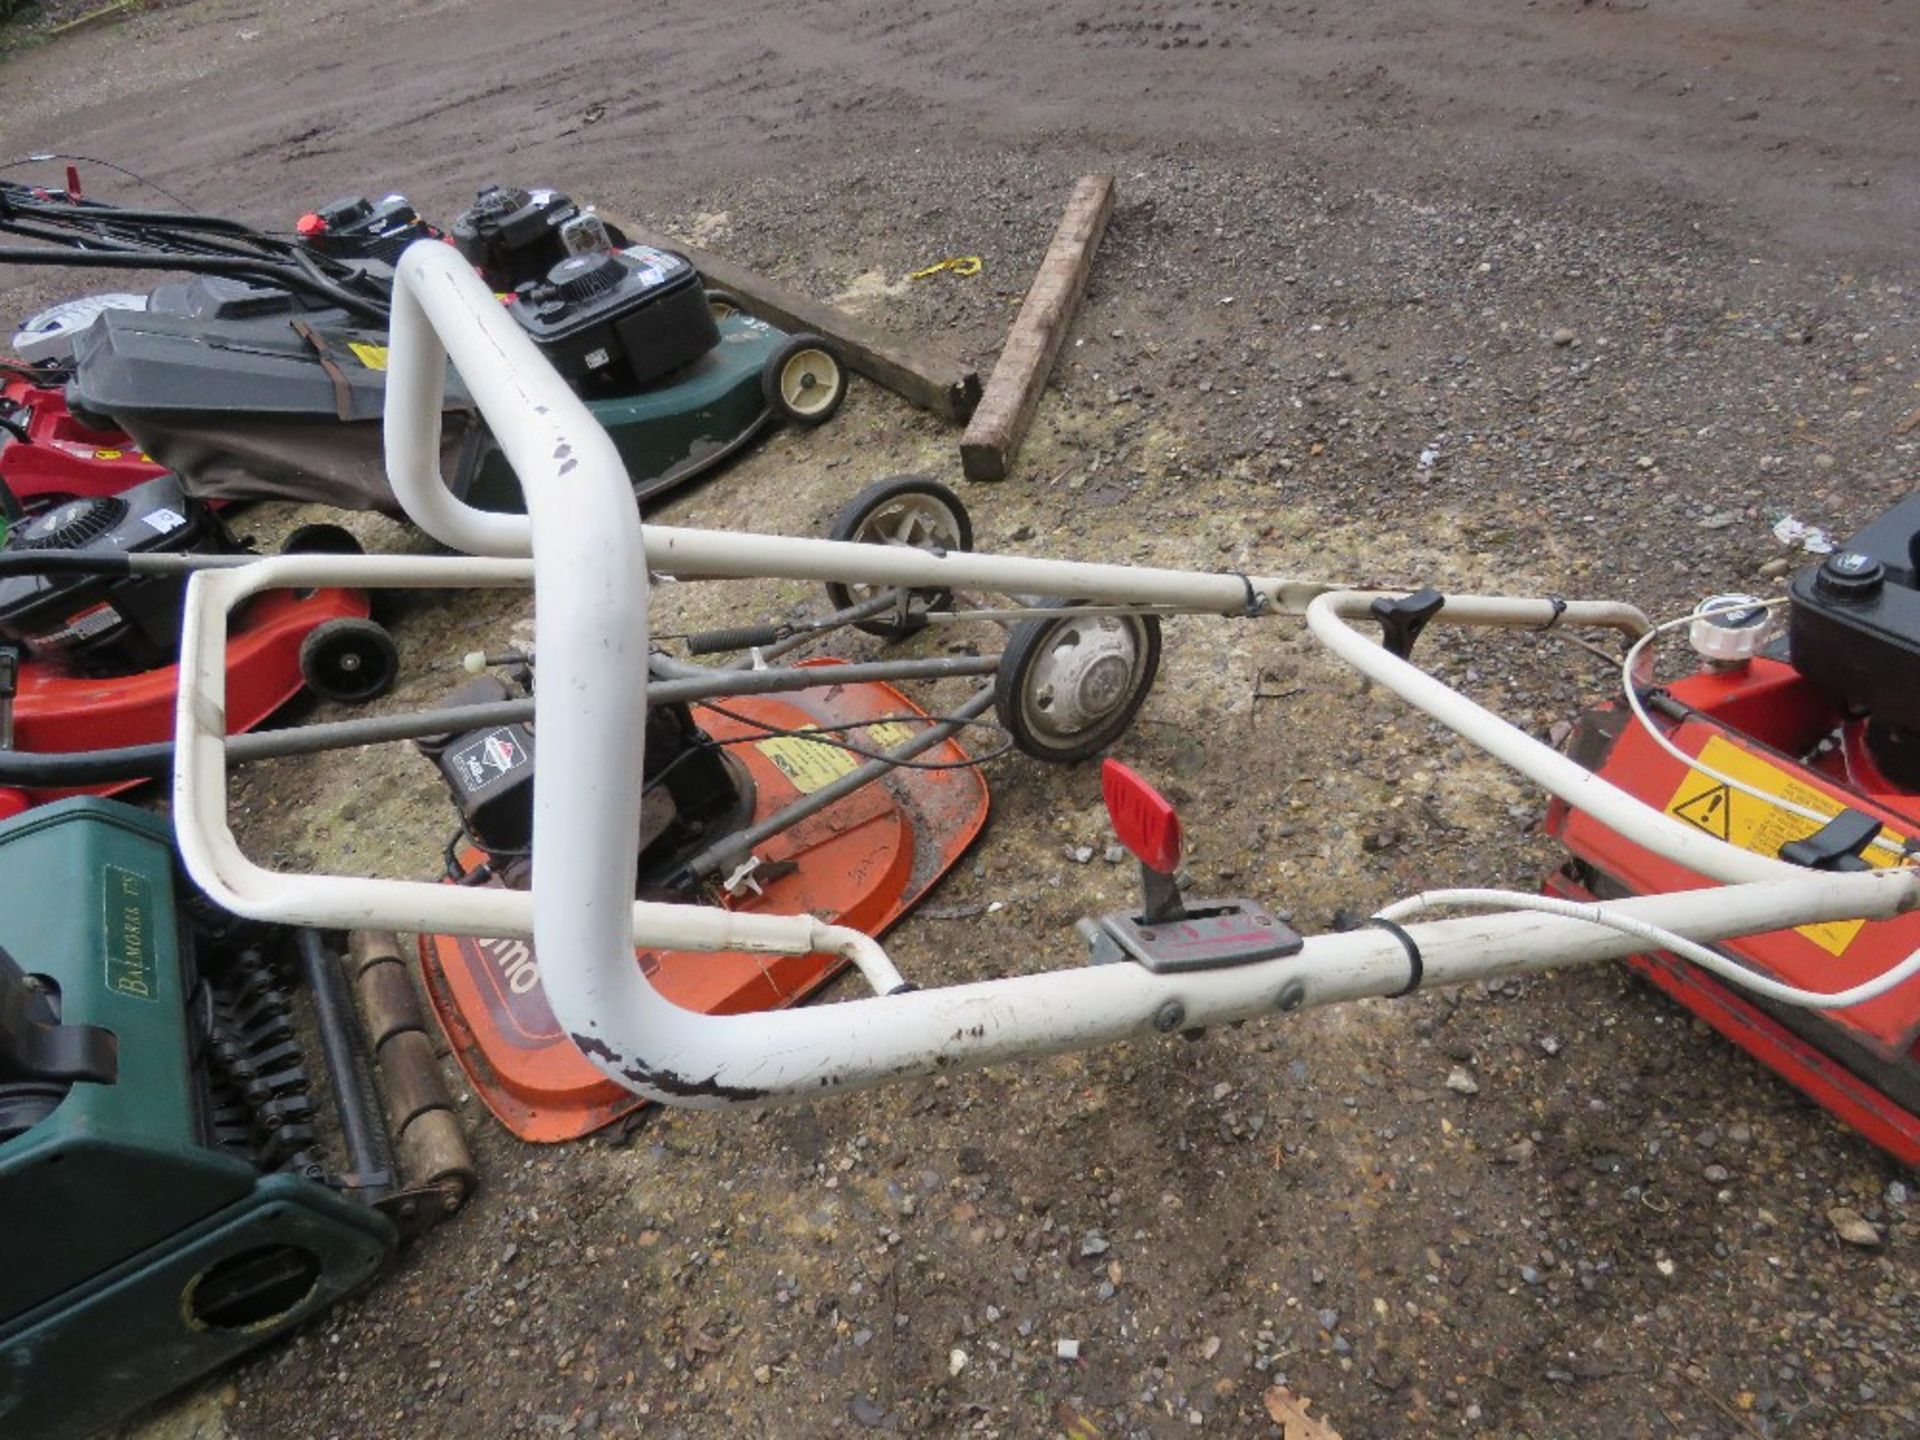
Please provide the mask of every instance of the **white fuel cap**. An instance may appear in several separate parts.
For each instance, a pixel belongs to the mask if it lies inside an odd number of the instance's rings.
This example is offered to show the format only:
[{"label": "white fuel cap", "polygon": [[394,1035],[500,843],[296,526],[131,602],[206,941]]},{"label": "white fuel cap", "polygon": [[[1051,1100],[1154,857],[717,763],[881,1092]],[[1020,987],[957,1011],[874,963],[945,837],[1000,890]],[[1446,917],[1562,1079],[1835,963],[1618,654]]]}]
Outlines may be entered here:
[{"label": "white fuel cap", "polygon": [[1689,629],[1689,641],[1695,652],[1709,663],[1723,665],[1744,665],[1759,651],[1770,627],[1771,613],[1764,601],[1753,595],[1730,593],[1708,597],[1696,606]]}]

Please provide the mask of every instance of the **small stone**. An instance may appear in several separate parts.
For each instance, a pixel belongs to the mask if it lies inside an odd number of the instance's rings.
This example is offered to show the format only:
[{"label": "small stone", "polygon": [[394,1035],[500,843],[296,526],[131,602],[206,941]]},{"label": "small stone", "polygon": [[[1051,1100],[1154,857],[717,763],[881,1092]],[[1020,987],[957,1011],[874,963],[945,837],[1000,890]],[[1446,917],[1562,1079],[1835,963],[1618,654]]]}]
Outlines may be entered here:
[{"label": "small stone", "polygon": [[1663,1277],[1672,1278],[1676,1272],[1677,1268],[1673,1260],[1663,1257],[1655,1261],[1655,1268]]},{"label": "small stone", "polygon": [[1740,519],[1738,512],[1730,511],[1723,511],[1702,519],[1699,523],[1699,529],[1713,531],[1729,528]]},{"label": "small stone", "polygon": [[1056,1341],[1055,1353],[1056,1358],[1065,1361],[1076,1361],[1080,1355],[1080,1340],[1068,1338],[1061,1338]]},{"label": "small stone", "polygon": [[1233,1088],[1231,1083],[1222,1081],[1213,1086],[1212,1097],[1216,1102],[1223,1101],[1231,1095]]},{"label": "small stone", "polygon": [[1538,1269],[1532,1266],[1521,1266],[1519,1272],[1520,1276],[1524,1283],[1530,1286],[1537,1286],[1542,1283],[1542,1274]]},{"label": "small stone", "polygon": [[952,1348],[949,1355],[949,1375],[955,1377],[959,1376],[969,1362],[969,1356],[964,1349]]},{"label": "small stone", "polygon": [[1907,1204],[1909,1197],[1908,1187],[1899,1180],[1889,1181],[1884,1195],[1888,1206],[1903,1207]]},{"label": "small stone", "polygon": [[866,1327],[861,1327],[854,1332],[852,1339],[855,1348],[863,1348],[873,1340],[874,1334],[873,1329]]},{"label": "small stone", "polygon": [[1331,1308],[1319,1310],[1317,1318],[1322,1329],[1331,1332],[1337,1328],[1339,1321],[1339,1312]]},{"label": "small stone", "polygon": [[1778,579],[1790,574],[1795,568],[1795,561],[1785,557],[1778,557],[1766,561],[1757,568],[1760,577],[1768,579]]},{"label": "small stone", "polygon": [[1703,1177],[1710,1183],[1718,1185],[1724,1183],[1730,1179],[1730,1172],[1727,1167],[1717,1164],[1710,1164],[1703,1169]]},{"label": "small stone", "polygon": [[1552,1035],[1541,1036],[1538,1043],[1542,1051],[1549,1056],[1557,1056],[1563,1047],[1559,1037]]},{"label": "small stone", "polygon": [[1082,845],[1071,848],[1070,857],[1073,863],[1083,865],[1090,863],[1095,853],[1091,846]]},{"label": "small stone", "polygon": [[1123,845],[1112,843],[1106,846],[1102,856],[1107,864],[1121,864],[1127,857],[1128,853]]},{"label": "small stone", "polygon": [[1109,1243],[1098,1231],[1089,1231],[1081,1239],[1079,1246],[1079,1254],[1084,1258],[1091,1258],[1104,1254],[1111,1248]]},{"label": "small stone", "polygon": [[1843,1242],[1862,1248],[1877,1248],[1883,1243],[1880,1230],[1849,1207],[1833,1207],[1828,1212],[1828,1218],[1838,1236]]},{"label": "small stone", "polygon": [[850,1409],[854,1419],[864,1428],[877,1429],[885,1424],[888,1412],[878,1403],[863,1395],[856,1395],[851,1402]]},{"label": "small stone", "polygon": [[1462,1095],[1474,1095],[1479,1093],[1480,1087],[1472,1075],[1465,1067],[1457,1066],[1451,1069],[1445,1081],[1446,1088]]},{"label": "small stone", "polygon": [[1535,1143],[1529,1138],[1523,1137],[1505,1148],[1502,1152],[1502,1160],[1509,1164],[1524,1164],[1533,1158],[1535,1151]]},{"label": "small stone", "polygon": [[1650,471],[1655,468],[1656,460],[1652,455],[1641,455],[1635,461],[1636,467],[1643,471]]},{"label": "small stone", "polygon": [[763,1385],[770,1383],[773,1375],[771,1366],[763,1363],[755,1367],[752,1373],[756,1382]]},{"label": "small stone", "polygon": [[1219,1336],[1215,1335],[1207,1338],[1202,1347],[1201,1355],[1202,1361],[1211,1361],[1217,1356],[1222,1346],[1222,1342]]},{"label": "small stone", "polygon": [[1552,335],[1552,343],[1557,347],[1564,348],[1572,345],[1577,337],[1574,331],[1568,328],[1563,327],[1555,330]]}]

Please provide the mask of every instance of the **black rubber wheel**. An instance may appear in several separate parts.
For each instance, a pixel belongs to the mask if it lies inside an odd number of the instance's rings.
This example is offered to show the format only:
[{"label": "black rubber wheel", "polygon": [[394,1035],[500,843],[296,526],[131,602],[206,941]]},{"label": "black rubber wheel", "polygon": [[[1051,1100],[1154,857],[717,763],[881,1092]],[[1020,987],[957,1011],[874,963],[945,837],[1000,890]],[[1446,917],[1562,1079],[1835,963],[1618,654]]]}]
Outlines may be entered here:
[{"label": "black rubber wheel", "polygon": [[[1128,729],[1153,685],[1160,659],[1161,637],[1158,617],[1151,615],[1069,616],[1055,618],[1035,617],[1013,627],[995,678],[995,709],[998,720],[1021,753],[1049,763],[1070,764],[1090,757],[1107,748]],[[1082,602],[1053,599],[1041,603],[1048,609]]]},{"label": "black rubber wheel", "polygon": [[19,519],[24,520],[34,518],[80,498],[77,493],[50,491],[34,494],[19,502]]},{"label": "black rubber wheel", "polygon": [[364,553],[363,547],[356,537],[342,525],[328,523],[313,523],[299,526],[287,535],[281,545],[281,554],[314,554],[359,555]]},{"label": "black rubber wheel", "polygon": [[[907,474],[890,477],[866,486],[838,512],[829,529],[828,538],[838,541],[897,545],[947,552],[973,550],[974,535],[966,506],[951,488],[929,477]],[[899,639],[924,627],[925,621],[911,615],[904,622],[897,618],[862,620],[854,623],[862,632],[890,640]],[[862,602],[874,594],[875,586],[828,582],[825,587],[829,602],[837,612]],[[950,604],[950,590],[910,591],[909,601],[925,611]]]},{"label": "black rubber wheel", "polygon": [[746,309],[737,298],[728,292],[709,288],[706,292],[707,302],[714,319],[718,321],[737,313],[746,313]]},{"label": "black rubber wheel", "polygon": [[356,618],[334,618],[318,625],[303,639],[299,656],[300,673],[306,686],[324,699],[345,703],[365,703],[387,693],[395,681],[399,666],[397,648],[386,628],[371,620]]},{"label": "black rubber wheel", "polygon": [[830,343],[817,335],[799,334],[787,338],[766,361],[762,375],[763,398],[772,410],[790,422],[809,427],[823,424],[838,411],[847,390],[845,369]]}]

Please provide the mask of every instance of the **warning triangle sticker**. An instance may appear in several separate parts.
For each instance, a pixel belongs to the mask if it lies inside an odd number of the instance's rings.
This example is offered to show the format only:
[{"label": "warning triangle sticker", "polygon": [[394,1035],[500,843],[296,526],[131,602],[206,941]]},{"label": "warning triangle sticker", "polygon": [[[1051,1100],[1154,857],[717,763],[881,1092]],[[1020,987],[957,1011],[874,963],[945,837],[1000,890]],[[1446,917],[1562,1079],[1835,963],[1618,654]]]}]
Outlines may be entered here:
[{"label": "warning triangle sticker", "polygon": [[1726,784],[1717,784],[1689,799],[1671,804],[1670,813],[1724,841],[1730,840],[1731,789]]}]

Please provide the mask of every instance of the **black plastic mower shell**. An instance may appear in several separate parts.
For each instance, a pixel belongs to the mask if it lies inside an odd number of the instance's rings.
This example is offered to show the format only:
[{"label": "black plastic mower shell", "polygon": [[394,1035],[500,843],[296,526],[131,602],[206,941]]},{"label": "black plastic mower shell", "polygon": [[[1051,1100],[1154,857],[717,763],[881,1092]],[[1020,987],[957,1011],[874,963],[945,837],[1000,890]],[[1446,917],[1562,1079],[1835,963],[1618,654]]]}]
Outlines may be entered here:
[{"label": "black plastic mower shell", "polygon": [[[394,510],[397,506],[385,477],[382,443],[387,335],[380,330],[321,327],[313,317],[277,316],[247,321],[219,321],[123,310],[109,313],[79,338],[66,398],[77,414],[103,418],[129,433],[151,457],[181,475],[190,494],[203,499],[312,501],[347,508]],[[442,438],[442,472],[456,492],[464,493],[487,439],[464,384],[449,371]]]}]

